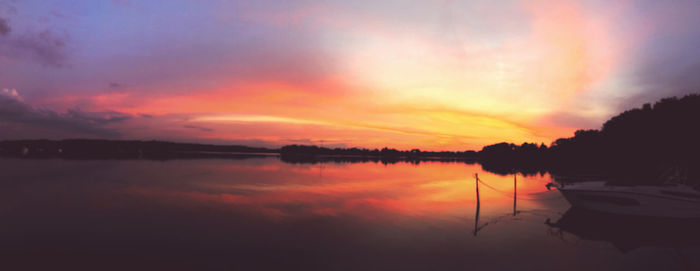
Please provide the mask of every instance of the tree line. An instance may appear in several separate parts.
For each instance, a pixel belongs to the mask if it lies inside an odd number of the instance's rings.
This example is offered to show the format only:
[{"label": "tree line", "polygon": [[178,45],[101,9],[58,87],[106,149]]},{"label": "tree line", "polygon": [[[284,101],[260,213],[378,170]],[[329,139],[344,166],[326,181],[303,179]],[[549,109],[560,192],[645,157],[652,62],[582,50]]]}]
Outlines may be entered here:
[{"label": "tree line", "polygon": [[637,183],[658,182],[666,175],[674,174],[672,169],[678,169],[690,183],[698,184],[700,164],[700,95],[694,94],[679,98],[665,98],[653,104],[645,104],[640,108],[631,109],[611,118],[602,125],[601,129],[583,130],[576,131],[573,137],[556,139],[549,147],[527,143],[520,145],[501,143],[483,147],[479,154],[482,164],[487,167],[503,171],[515,171],[532,172],[545,171],[564,174],[603,174],[611,176],[613,180],[624,183]]}]

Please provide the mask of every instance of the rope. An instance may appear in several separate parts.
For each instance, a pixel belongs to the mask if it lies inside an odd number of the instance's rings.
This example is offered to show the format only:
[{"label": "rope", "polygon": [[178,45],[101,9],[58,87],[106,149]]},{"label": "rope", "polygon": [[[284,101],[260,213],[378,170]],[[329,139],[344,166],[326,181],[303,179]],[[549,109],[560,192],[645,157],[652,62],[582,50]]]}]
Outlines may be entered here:
[{"label": "rope", "polygon": [[491,189],[498,192],[505,194],[510,195],[510,192],[503,191],[491,186],[484,182],[480,179],[477,179],[479,182]]},{"label": "rope", "polygon": [[510,198],[514,198],[526,200],[543,200],[552,199],[560,197],[559,195],[554,196],[545,198],[541,197],[531,198],[526,197],[522,197],[522,195],[533,195],[536,193],[524,194],[518,194],[518,196],[514,197],[511,192],[508,192],[500,190],[494,187],[489,185],[477,177],[477,181],[487,187]]}]

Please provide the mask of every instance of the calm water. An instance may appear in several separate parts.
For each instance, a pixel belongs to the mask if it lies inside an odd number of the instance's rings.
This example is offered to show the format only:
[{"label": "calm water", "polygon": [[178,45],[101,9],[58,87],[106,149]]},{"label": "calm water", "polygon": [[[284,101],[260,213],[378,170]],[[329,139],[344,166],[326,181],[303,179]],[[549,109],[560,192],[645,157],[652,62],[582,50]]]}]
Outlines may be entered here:
[{"label": "calm water", "polygon": [[[566,216],[577,218],[559,192],[546,190],[545,184],[551,181],[549,175],[525,177],[501,176],[483,171],[480,166],[458,163],[384,164],[378,163],[321,164],[286,164],[273,157],[241,160],[183,160],[165,161],[120,160],[88,161],[0,159],[0,264],[4,270],[30,270],[61,267],[81,270],[371,270],[698,270],[700,266],[700,245],[652,244],[609,238],[611,233],[567,231],[552,225]],[[477,214],[475,172],[487,184],[479,187],[480,207]]]}]

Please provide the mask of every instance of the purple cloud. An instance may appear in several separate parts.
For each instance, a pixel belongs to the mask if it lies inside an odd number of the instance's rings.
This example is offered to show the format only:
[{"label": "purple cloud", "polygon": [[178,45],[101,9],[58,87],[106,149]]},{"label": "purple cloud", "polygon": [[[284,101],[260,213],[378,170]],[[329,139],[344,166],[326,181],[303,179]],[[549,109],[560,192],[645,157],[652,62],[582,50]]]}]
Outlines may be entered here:
[{"label": "purple cloud", "polygon": [[4,18],[0,18],[0,36],[5,36],[9,34],[11,30],[8,23],[7,22]]},{"label": "purple cloud", "polygon": [[115,130],[105,126],[109,124],[121,122],[132,118],[133,116],[117,112],[89,112],[78,109],[71,109],[63,113],[50,110],[35,108],[25,103],[15,89],[2,89],[0,92],[0,121],[3,125],[2,133],[0,131],[0,139],[43,138],[49,138],[54,139],[72,137],[87,137],[116,138],[122,135]]},{"label": "purple cloud", "polygon": [[44,66],[59,67],[64,66],[67,58],[66,41],[67,37],[62,37],[49,30],[45,30],[37,32],[28,31],[20,34],[16,33],[11,33],[11,28],[6,19],[0,17],[0,56],[12,59],[28,59],[36,62]]}]

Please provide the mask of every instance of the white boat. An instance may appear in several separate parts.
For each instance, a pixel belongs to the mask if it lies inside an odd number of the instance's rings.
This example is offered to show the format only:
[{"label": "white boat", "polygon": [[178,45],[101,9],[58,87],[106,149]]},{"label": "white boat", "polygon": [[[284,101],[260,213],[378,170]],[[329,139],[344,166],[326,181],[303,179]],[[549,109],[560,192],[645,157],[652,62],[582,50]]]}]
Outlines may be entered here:
[{"label": "white boat", "polygon": [[690,187],[683,185],[651,186],[620,186],[608,185],[604,182],[582,182],[563,185],[554,185],[572,206],[589,210],[615,214],[658,217],[687,218],[700,218],[700,193]]}]

